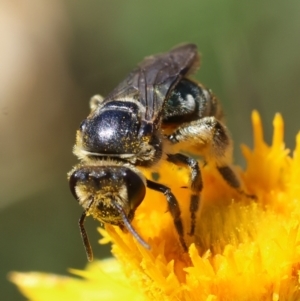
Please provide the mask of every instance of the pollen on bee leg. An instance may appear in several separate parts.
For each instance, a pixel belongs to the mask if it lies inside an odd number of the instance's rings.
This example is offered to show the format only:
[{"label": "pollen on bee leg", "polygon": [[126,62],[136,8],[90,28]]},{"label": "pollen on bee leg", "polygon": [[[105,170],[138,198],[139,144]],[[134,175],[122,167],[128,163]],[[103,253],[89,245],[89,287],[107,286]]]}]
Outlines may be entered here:
[{"label": "pollen on bee leg", "polygon": [[94,111],[103,101],[104,99],[105,98],[100,95],[94,95],[90,100],[90,107],[91,111]]}]

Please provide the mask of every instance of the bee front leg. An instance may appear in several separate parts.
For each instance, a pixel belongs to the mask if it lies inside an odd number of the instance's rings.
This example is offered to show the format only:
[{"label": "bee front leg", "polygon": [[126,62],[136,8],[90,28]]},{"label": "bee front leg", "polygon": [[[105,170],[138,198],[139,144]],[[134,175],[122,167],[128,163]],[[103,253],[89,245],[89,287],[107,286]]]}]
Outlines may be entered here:
[{"label": "bee front leg", "polygon": [[171,193],[171,189],[166,186],[161,184],[147,179],[147,187],[150,189],[163,193],[166,197],[168,205],[168,208],[173,219],[174,225],[179,237],[180,242],[185,252],[187,252],[188,248],[184,239],[184,229],[182,220],[181,216],[181,212],[179,204],[176,198],[172,192]]}]

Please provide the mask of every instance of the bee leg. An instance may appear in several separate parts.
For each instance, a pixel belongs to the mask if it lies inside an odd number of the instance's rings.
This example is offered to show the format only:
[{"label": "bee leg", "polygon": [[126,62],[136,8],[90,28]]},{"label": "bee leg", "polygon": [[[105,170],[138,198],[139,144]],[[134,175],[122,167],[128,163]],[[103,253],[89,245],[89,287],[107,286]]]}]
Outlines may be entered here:
[{"label": "bee leg", "polygon": [[181,217],[181,212],[178,201],[171,191],[171,189],[166,186],[161,184],[147,179],[147,187],[153,190],[163,193],[166,197],[168,204],[168,208],[170,212],[174,222],[175,228],[179,236],[179,239],[182,246],[185,252],[189,251],[188,250],[186,243],[184,239],[184,234],[183,223]]},{"label": "bee leg", "polygon": [[254,195],[246,193],[245,191],[241,189],[241,184],[238,178],[235,173],[230,166],[217,166],[217,168],[219,172],[228,185],[235,189],[241,194],[251,199],[256,199],[258,198]]},{"label": "bee leg", "polygon": [[191,221],[191,225],[190,232],[188,233],[190,236],[194,235],[196,224],[196,216],[198,209],[199,211],[200,199],[200,195],[203,188],[203,185],[201,173],[198,162],[193,158],[187,156],[180,153],[176,153],[178,154],[167,154],[167,160],[177,165],[183,165],[189,167],[191,171],[191,187],[192,193],[190,199],[190,207]]},{"label": "bee leg", "polygon": [[242,190],[240,181],[233,170],[229,167],[232,155],[232,141],[226,127],[218,120],[214,117],[204,117],[188,123],[185,123],[178,127],[171,135],[167,136],[168,140],[173,144],[178,144],[183,149],[194,151],[198,154],[201,154],[209,164],[215,164],[220,174],[226,182],[240,193],[252,199],[256,198],[255,196],[247,194]]},{"label": "bee leg", "polygon": [[91,111],[93,111],[98,107],[100,106],[104,99],[101,95],[94,95],[90,100],[90,107]]}]

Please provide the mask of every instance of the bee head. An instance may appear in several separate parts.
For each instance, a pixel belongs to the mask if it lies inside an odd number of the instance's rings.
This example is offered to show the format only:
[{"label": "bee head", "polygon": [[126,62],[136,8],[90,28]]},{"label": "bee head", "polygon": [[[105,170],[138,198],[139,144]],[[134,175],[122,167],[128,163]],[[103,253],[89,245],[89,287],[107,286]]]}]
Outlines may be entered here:
[{"label": "bee head", "polygon": [[84,225],[84,221],[87,215],[91,215],[102,222],[118,226],[122,229],[126,229],[136,238],[138,242],[146,248],[150,250],[150,246],[143,240],[132,226],[131,222],[134,216],[135,211],[143,200],[146,192],[145,180],[141,174],[135,169],[119,165],[110,167],[109,162],[103,162],[103,166],[84,166],[80,164],[73,169],[69,174],[69,183],[72,194],[78,201],[81,206],[85,209],[79,221],[79,227],[86,253],[89,261],[93,261],[93,253]]},{"label": "bee head", "polygon": [[87,211],[87,215],[91,215],[104,223],[108,223],[116,225],[122,225],[123,223],[124,213],[130,223],[136,209],[144,199],[146,191],[144,179],[142,175],[138,172],[122,165],[112,166],[107,165],[103,166],[83,166],[79,165],[69,174],[69,182],[71,191],[74,196],[82,207]]}]

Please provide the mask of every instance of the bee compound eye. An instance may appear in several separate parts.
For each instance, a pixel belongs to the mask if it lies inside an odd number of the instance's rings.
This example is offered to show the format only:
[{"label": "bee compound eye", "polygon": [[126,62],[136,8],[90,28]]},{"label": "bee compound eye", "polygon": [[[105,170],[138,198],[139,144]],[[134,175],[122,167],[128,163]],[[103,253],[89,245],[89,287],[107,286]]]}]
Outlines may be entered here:
[{"label": "bee compound eye", "polygon": [[125,174],[127,186],[128,199],[129,205],[132,210],[135,210],[140,204],[143,200],[145,196],[146,192],[146,187],[144,182],[142,178],[142,176],[130,169],[127,169]]},{"label": "bee compound eye", "polygon": [[89,171],[83,168],[78,168],[80,169],[77,169],[70,175],[69,180],[69,187],[71,192],[75,199],[77,199],[79,202],[79,198],[76,191],[76,188],[79,183],[84,183],[88,181],[89,175]]}]

